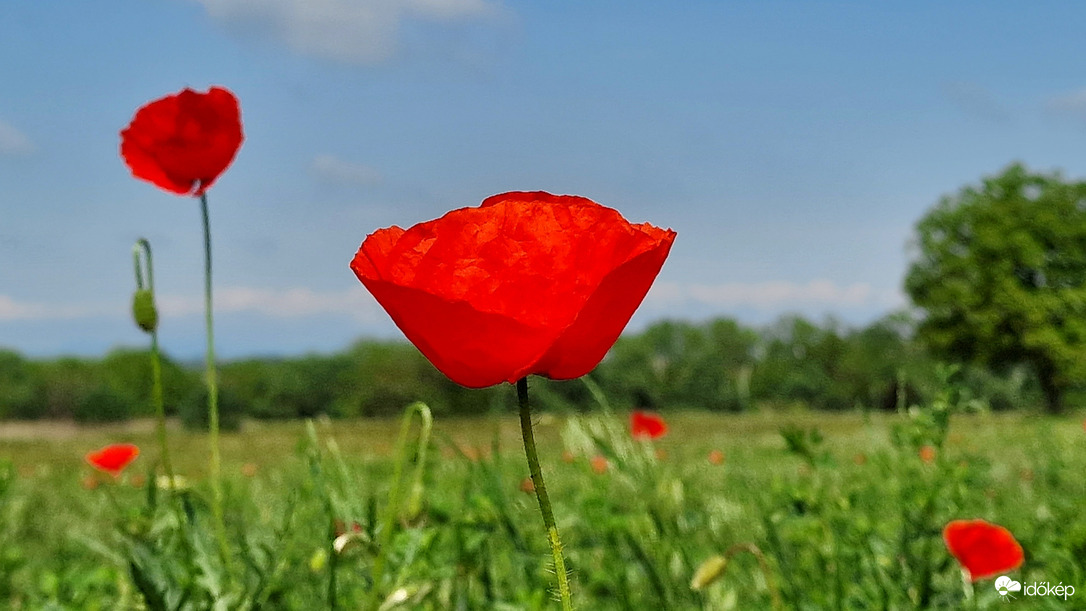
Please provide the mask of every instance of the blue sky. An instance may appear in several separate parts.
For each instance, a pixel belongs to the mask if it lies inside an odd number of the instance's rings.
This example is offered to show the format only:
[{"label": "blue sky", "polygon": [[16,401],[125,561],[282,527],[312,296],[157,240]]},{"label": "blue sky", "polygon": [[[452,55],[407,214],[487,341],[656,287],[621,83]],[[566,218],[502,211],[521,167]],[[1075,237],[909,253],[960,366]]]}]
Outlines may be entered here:
[{"label": "blue sky", "polygon": [[164,347],[175,356],[199,356],[202,344],[202,252],[198,204],[131,178],[118,155],[118,134],[141,104],[186,87],[227,86],[241,99],[246,141],[235,162],[210,192],[219,350],[228,356],[338,350],[361,336],[399,337],[394,327],[349,270],[348,263],[367,233],[392,224],[407,226],[510,189],[581,194],[620,210],[629,220],[674,228],[679,233],[672,254],[631,328],[665,317],[698,320],[721,314],[759,325],[789,311],[861,325],[906,304],[901,289],[912,226],[939,198],[1019,160],[1038,170],[1062,170],[1070,179],[1086,176],[1085,6],[1076,3],[924,2],[534,2],[491,0],[140,0],[22,2],[0,2],[0,344],[34,356],[102,353],[113,346],[146,343],[129,318],[132,242],[143,235],[154,245]]}]

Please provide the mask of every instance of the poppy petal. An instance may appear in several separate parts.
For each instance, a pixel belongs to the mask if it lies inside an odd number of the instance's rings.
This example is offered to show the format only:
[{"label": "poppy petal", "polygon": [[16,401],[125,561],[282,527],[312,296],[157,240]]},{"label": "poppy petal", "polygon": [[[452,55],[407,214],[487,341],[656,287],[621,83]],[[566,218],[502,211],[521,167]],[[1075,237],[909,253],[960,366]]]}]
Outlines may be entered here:
[{"label": "poppy petal", "polygon": [[630,416],[630,424],[631,434],[634,438],[641,439],[656,439],[664,436],[667,432],[667,423],[658,415],[642,411],[634,410]]},{"label": "poppy petal", "polygon": [[119,475],[139,454],[139,448],[132,444],[114,444],[88,453],[85,457],[86,461],[95,468],[115,476]]},{"label": "poppy petal", "polygon": [[943,537],[949,551],[968,573],[972,581],[988,578],[1019,568],[1024,559],[1024,552],[1021,546],[1006,528],[979,519],[975,520],[956,520],[948,523],[943,532]]},{"label": "poppy petal", "polygon": [[484,387],[538,373],[558,380],[579,377],[595,367],[615,341],[649,289],[670,249],[676,233],[646,224],[631,225],[617,212],[585,198],[537,192],[511,192],[490,197],[478,207],[456,209],[437,219],[405,229],[393,226],[368,235],[350,264],[353,271],[409,339],[444,375],[466,387]]},{"label": "poppy petal", "polygon": [[187,88],[178,93],[154,101],[138,109],[130,124],[121,133],[121,154],[133,175],[172,193],[202,195],[232,162],[243,140],[239,103],[233,93],[223,87],[212,87],[204,94]]}]

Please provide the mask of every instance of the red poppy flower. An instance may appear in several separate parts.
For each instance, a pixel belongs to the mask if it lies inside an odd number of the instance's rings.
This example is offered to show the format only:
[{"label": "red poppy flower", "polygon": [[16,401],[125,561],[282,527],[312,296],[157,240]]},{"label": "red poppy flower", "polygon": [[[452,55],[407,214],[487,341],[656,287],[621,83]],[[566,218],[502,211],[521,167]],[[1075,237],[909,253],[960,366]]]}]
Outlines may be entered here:
[{"label": "red poppy flower", "polygon": [[579,196],[558,196],[542,192],[512,192],[489,197],[479,207],[459,209],[406,230],[393,226],[368,235],[351,263],[352,270],[410,340],[442,373],[463,386],[480,388],[537,374],[556,379],[572,379],[588,373],[603,358],[640,304],[668,255],[676,233],[646,224],[630,224],[618,212]]},{"label": "red poppy flower", "polygon": [[666,435],[668,428],[666,422],[658,415],[647,412],[634,410],[630,415],[630,427],[631,435],[637,439],[656,439]]},{"label": "red poppy flower", "polygon": [[87,462],[95,468],[117,477],[139,454],[139,448],[131,444],[113,444],[99,450],[88,453],[85,458]]},{"label": "red poppy flower", "polygon": [[968,573],[971,580],[975,581],[998,575],[1017,568],[1022,564],[1024,557],[1023,549],[1008,530],[1000,526],[979,520],[956,520],[949,523],[943,531],[943,537],[949,551]]},{"label": "red poppy flower", "polygon": [[121,155],[135,177],[148,181],[165,190],[182,195],[202,195],[232,162],[243,140],[239,103],[233,93],[223,87],[211,87],[205,94],[187,88],[176,94],[167,96],[141,107],[127,127],[121,131]]}]

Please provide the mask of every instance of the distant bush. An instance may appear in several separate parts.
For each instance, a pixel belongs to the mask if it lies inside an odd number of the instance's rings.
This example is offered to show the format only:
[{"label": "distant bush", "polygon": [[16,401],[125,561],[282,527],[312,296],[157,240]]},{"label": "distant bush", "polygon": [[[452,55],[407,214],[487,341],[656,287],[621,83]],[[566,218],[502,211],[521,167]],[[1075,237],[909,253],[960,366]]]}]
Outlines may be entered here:
[{"label": "distant bush", "polygon": [[[208,394],[206,388],[200,387],[190,394],[179,406],[179,415],[184,427],[190,430],[205,430],[209,429]],[[240,429],[242,419],[246,412],[247,407],[240,396],[230,390],[219,388],[218,406],[220,431],[235,431]]]},{"label": "distant bush", "polygon": [[[792,405],[828,410],[889,409],[928,402],[940,388],[935,361],[913,337],[915,323],[909,316],[897,313],[862,328],[851,328],[831,319],[818,323],[791,315],[763,328],[749,328],[727,318],[700,323],[664,320],[636,333],[622,336],[591,375],[614,408],[657,409],[690,408],[721,412],[740,412],[757,406]],[[508,383],[481,390],[460,387],[441,374],[410,343],[393,341],[359,341],[342,354],[241,360],[220,364],[221,418],[223,426],[235,426],[243,416],[261,419],[292,419],[322,415],[345,418],[394,415],[416,400],[426,401],[436,415],[516,410],[515,392]],[[113,350],[101,360],[63,358],[47,361],[28,360],[13,352],[0,350],[0,418],[75,418],[86,420],[153,415],[150,360],[146,350]],[[963,366],[962,385],[976,398],[997,410],[1039,405],[1042,397],[1034,374],[1025,366],[998,373],[976,365]],[[177,413],[188,426],[206,427],[206,398],[200,366],[183,367],[165,357],[162,364],[167,413]],[[598,403],[582,380],[556,381],[533,377],[533,404],[540,411],[584,411],[597,409]]]},{"label": "distant bush", "polygon": [[79,400],[72,416],[77,422],[91,423],[114,422],[127,420],[133,416],[134,405],[130,396],[104,384],[89,392]]}]

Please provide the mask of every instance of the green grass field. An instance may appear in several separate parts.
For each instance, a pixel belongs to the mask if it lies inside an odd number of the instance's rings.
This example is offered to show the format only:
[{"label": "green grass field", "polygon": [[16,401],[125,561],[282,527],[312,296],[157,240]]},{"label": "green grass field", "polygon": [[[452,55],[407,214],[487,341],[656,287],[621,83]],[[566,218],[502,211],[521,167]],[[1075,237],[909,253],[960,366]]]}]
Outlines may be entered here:
[{"label": "green grass field", "polygon": [[[923,409],[911,416],[797,412],[718,415],[701,412],[666,413],[669,434],[654,443],[630,440],[624,416],[537,416],[541,460],[562,536],[578,609],[815,609],[1004,608],[989,579],[967,587],[941,539],[941,529],[952,518],[983,518],[1009,528],[1026,551],[1025,564],[1010,574],[1019,581],[1071,585],[1078,591],[1068,598],[1018,595],[1013,608],[1086,608],[1086,437],[1081,414],[1059,418],[1016,413],[955,415],[946,431],[933,433]],[[216,553],[206,507],[206,436],[175,429],[169,437],[176,470],[194,484],[180,494],[156,488],[147,476],[159,455],[151,422],[93,428],[44,423],[0,426],[0,602],[15,609],[209,608],[215,598],[226,608],[359,609],[371,601],[373,567],[393,475],[400,420],[316,421],[316,445],[303,422],[251,423],[223,438],[230,558],[224,562]],[[502,418],[436,418],[419,489],[410,480],[417,448],[411,444],[385,569],[376,590],[382,609],[538,609],[554,607],[548,547],[533,495],[520,490],[527,471],[515,416]],[[142,454],[117,481],[94,472],[81,458],[88,450],[123,441],[139,444]],[[754,553],[735,553],[719,576],[695,590],[690,583],[702,563],[729,550],[752,549],[765,557],[764,571]],[[922,461],[917,448],[946,439],[931,462]],[[345,530],[351,545],[338,552],[331,542]],[[597,472],[589,460],[598,454],[608,459],[606,471]],[[723,464],[710,464],[711,450],[723,451]]]}]

